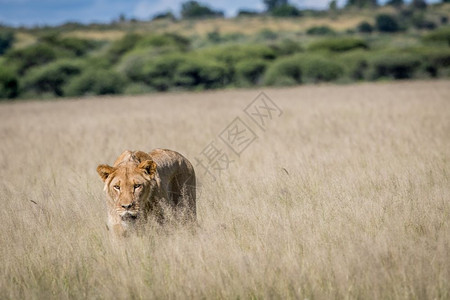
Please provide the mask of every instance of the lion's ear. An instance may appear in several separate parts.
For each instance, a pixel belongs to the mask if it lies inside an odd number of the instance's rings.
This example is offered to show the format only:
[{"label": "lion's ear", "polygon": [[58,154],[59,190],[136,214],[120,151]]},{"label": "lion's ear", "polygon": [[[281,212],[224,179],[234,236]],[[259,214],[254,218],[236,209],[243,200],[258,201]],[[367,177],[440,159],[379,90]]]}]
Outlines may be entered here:
[{"label": "lion's ear", "polygon": [[138,167],[144,171],[146,173],[152,177],[155,175],[157,166],[155,162],[152,160],[146,160],[142,162],[141,162]]},{"label": "lion's ear", "polygon": [[114,172],[116,170],[115,168],[108,165],[100,165],[97,167],[97,171],[99,175],[103,181],[107,181],[106,180],[110,174]]}]

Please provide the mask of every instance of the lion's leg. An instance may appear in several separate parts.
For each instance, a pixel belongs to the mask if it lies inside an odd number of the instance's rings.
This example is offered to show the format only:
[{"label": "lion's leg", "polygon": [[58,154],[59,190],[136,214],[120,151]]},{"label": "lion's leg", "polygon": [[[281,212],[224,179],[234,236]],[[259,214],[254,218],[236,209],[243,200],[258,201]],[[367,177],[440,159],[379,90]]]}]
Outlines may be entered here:
[{"label": "lion's leg", "polygon": [[174,178],[174,182],[172,186],[174,191],[177,191],[172,195],[177,198],[175,200],[176,208],[180,208],[184,215],[184,216],[188,221],[192,221],[196,219],[196,188],[195,175],[180,174]]},{"label": "lion's leg", "polygon": [[191,174],[187,179],[184,185],[185,195],[186,193],[185,198],[187,199],[189,208],[190,208],[190,212],[193,218],[196,219],[196,179],[194,174]]},{"label": "lion's leg", "polygon": [[126,231],[121,224],[114,224],[112,227],[113,233],[114,231],[115,236],[120,237],[124,237],[126,235]]}]

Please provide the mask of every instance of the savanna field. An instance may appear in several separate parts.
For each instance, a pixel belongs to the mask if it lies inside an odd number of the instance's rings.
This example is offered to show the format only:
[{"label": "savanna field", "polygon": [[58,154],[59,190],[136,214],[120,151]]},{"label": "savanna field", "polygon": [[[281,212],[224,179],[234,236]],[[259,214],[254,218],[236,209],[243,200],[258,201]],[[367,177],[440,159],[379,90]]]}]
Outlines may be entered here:
[{"label": "savanna field", "polygon": [[[252,298],[299,299],[450,299],[450,84],[447,80],[344,85],[329,85],[202,92],[191,92],[8,103],[0,103],[0,191],[2,229],[0,233],[0,299],[93,299],[247,299]],[[199,185],[197,201],[198,228],[147,226],[145,233],[116,240],[106,228],[106,212],[103,185],[95,170],[99,163],[111,164],[123,150],[149,150],[160,147],[178,150],[196,165],[195,159],[213,140],[233,161],[215,182],[199,166],[195,166]],[[235,155],[217,136],[237,117],[247,123],[258,137],[240,156]],[[280,117],[274,115],[263,132],[242,111],[262,90],[284,111]]]}]

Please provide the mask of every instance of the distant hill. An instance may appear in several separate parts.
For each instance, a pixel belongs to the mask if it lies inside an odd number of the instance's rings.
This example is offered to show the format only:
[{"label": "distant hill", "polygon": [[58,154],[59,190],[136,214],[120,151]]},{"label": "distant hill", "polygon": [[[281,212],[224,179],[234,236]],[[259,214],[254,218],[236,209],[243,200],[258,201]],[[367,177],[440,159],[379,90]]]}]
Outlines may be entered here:
[{"label": "distant hill", "polygon": [[71,23],[55,27],[27,28],[0,27],[0,98],[15,98],[77,96],[96,94],[139,93],[162,91],[274,85],[280,86],[322,82],[344,83],[365,80],[381,80],[448,77],[450,73],[450,28],[448,24],[450,15],[450,4],[431,5],[425,10],[408,7],[398,8],[387,6],[371,9],[354,9],[319,11],[302,11],[300,17],[280,18],[261,15],[249,15],[228,19],[222,17],[182,20],[161,16],[152,21],[121,20],[110,24],[96,24],[86,25]]}]

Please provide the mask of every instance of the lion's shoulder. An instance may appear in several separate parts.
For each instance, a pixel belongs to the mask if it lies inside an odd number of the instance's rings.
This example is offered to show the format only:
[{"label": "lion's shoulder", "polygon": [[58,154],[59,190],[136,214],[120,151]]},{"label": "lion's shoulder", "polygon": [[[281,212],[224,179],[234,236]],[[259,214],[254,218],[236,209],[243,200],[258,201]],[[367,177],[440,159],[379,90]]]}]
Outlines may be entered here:
[{"label": "lion's shoulder", "polygon": [[[137,165],[148,160],[153,161],[156,165],[157,172],[160,177],[163,180],[172,178],[174,174],[194,174],[194,168],[187,158],[178,152],[171,150],[157,148],[148,153],[141,151],[134,151],[126,150],[117,158],[114,164],[114,168],[118,169],[127,168],[126,166],[130,166]],[[132,167],[127,174],[132,173],[136,170]]]},{"label": "lion's shoulder", "polygon": [[119,165],[131,162],[137,164],[138,164],[147,160],[151,160],[152,158],[149,154],[142,151],[134,151],[126,150],[117,158],[114,164],[115,168]]},{"label": "lion's shoulder", "polygon": [[158,167],[158,171],[163,171],[169,169],[177,169],[181,172],[193,172],[193,168],[191,164],[188,159],[181,154],[175,151],[167,149],[158,149],[160,148],[150,151],[149,155],[154,162],[155,162]]},{"label": "lion's shoulder", "polygon": [[175,151],[167,149],[162,149],[158,148],[153,150],[149,153],[149,155],[152,159],[156,161],[167,162],[183,160],[185,160],[184,156],[183,156],[179,153]]}]

